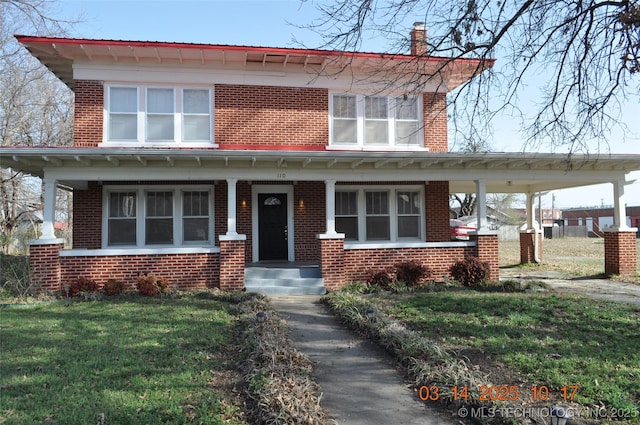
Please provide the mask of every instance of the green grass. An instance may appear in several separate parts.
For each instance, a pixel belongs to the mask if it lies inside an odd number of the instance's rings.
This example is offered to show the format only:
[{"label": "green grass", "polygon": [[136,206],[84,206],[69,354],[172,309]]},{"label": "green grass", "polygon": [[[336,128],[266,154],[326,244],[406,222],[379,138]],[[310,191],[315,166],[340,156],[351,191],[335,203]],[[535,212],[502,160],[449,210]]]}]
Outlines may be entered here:
[{"label": "green grass", "polygon": [[233,316],[227,303],[191,296],[175,299],[165,299],[125,296],[100,302],[59,302],[19,308],[1,308],[2,362],[0,366],[0,423],[7,424],[158,424],[204,423],[209,424],[239,424],[233,402],[225,398],[220,377],[228,373],[229,346],[233,343],[232,327]]},{"label": "green grass", "polygon": [[[603,405],[609,408],[630,409],[640,415],[640,309],[630,305],[562,295],[510,293],[491,293],[462,290],[443,292],[419,293],[378,298],[382,310],[450,350],[477,349],[506,365],[520,377],[535,385],[543,385],[558,393],[563,386],[579,385],[575,401],[585,405]],[[496,385],[510,385],[500,376],[489,376]]]}]

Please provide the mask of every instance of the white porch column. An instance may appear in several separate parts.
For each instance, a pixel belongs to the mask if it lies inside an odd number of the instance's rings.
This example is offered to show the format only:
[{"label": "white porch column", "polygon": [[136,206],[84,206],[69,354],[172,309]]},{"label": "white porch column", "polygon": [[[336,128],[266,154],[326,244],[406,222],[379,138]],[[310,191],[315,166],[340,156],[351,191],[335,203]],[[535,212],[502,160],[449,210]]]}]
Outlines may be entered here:
[{"label": "white porch column", "polygon": [[227,198],[228,196],[227,208],[228,212],[227,225],[227,231],[226,235],[233,236],[238,234],[236,225],[237,215],[237,195],[236,186],[238,179],[232,178],[226,179],[228,192]]},{"label": "white porch column", "polygon": [[614,194],[614,221],[612,230],[625,230],[629,229],[627,225],[626,218],[626,207],[624,198],[624,194],[625,180],[623,176],[622,178],[617,180],[613,182]]},{"label": "white porch column", "polygon": [[535,210],[534,202],[535,200],[535,193],[526,193],[526,206],[527,226],[527,230],[533,230],[537,228],[537,226],[534,226]]},{"label": "white porch column", "polygon": [[477,213],[477,226],[478,230],[484,230],[488,228],[487,212],[486,199],[486,180],[476,180],[476,191]]},{"label": "white porch column", "polygon": [[45,177],[43,181],[44,185],[44,195],[43,216],[42,233],[39,239],[54,239],[56,238],[54,230],[56,197],[57,181],[52,178]]},{"label": "white porch column", "polygon": [[335,180],[325,180],[325,186],[326,198],[325,202],[326,206],[326,235],[336,235],[335,220]]}]

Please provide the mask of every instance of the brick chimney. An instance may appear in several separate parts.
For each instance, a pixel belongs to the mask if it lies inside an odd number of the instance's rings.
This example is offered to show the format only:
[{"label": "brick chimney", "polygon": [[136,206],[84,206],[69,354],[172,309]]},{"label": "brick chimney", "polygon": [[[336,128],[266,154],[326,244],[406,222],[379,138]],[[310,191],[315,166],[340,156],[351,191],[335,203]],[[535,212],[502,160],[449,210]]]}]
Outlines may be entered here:
[{"label": "brick chimney", "polygon": [[427,54],[427,31],[424,22],[416,22],[413,24],[413,28],[410,33],[410,37],[411,55],[422,56]]}]

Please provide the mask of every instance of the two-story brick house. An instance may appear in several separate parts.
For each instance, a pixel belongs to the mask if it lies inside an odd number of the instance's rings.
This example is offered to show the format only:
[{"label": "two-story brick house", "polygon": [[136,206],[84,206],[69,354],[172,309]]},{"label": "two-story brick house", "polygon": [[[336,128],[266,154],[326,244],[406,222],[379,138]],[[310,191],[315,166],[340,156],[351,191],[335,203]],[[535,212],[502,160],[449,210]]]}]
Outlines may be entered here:
[{"label": "two-story brick house", "polygon": [[[425,29],[418,25],[413,31],[414,52],[404,55],[219,45],[16,36],[21,43],[75,92],[74,146],[58,148],[2,148],[3,164],[44,178],[45,193],[43,235],[31,245],[31,277],[45,289],[54,289],[82,275],[103,283],[111,277],[132,285],[139,273],[154,273],[177,283],[180,288],[217,287],[234,290],[252,286],[247,271],[280,263],[316,277],[294,291],[320,292],[366,278],[369,271],[387,267],[404,260],[418,260],[430,267],[441,280],[455,261],[473,255],[490,263],[492,279],[498,277],[497,234],[486,229],[486,191],[527,193],[532,200],[535,191],[612,181],[622,195],[627,171],[640,168],[639,157],[579,158],[570,172],[565,154],[464,154],[448,152],[446,94],[493,63],[419,55]],[[451,241],[449,227],[449,192],[476,192],[479,197],[479,230],[467,241]],[[73,187],[73,247],[67,250],[53,234],[56,186]],[[522,235],[523,261],[530,261],[537,239],[530,219],[529,231]],[[376,82],[367,77],[384,69],[394,78]],[[420,91],[416,94],[415,79],[420,78]]]}]

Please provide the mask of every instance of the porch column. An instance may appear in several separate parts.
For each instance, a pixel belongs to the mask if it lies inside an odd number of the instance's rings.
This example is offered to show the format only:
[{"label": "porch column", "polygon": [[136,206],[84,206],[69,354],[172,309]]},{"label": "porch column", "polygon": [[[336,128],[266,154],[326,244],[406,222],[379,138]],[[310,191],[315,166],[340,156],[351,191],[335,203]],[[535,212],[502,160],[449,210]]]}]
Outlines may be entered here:
[{"label": "porch column", "polygon": [[238,234],[236,226],[237,202],[237,195],[236,186],[238,179],[232,178],[226,179],[228,192],[227,201],[227,234],[219,236],[220,250],[220,280],[219,284],[221,290],[240,290],[244,288],[245,261],[245,253],[246,235]]},{"label": "porch column", "polygon": [[54,230],[55,216],[56,195],[57,181],[51,178],[45,177],[43,181],[44,189],[43,221],[42,226],[42,232],[39,239],[44,240],[50,240],[56,238]]},{"label": "porch column", "polygon": [[488,227],[487,213],[486,198],[486,180],[475,180],[476,188],[477,214],[477,229],[480,230],[487,229]]},{"label": "porch column", "polygon": [[628,229],[626,218],[626,206],[624,198],[624,192],[625,182],[624,178],[622,178],[613,182],[614,194],[614,221],[612,229],[623,231]]},{"label": "porch column", "polygon": [[477,222],[477,231],[470,233],[470,240],[476,241],[476,255],[480,260],[489,264],[489,280],[499,280],[499,263],[498,240],[498,232],[490,230],[488,226],[486,199],[486,180],[476,180]]},{"label": "porch column", "polygon": [[612,227],[604,231],[605,247],[605,275],[632,275],[636,274],[637,263],[636,244],[636,236],[637,228],[632,228],[627,226],[626,217],[626,207],[624,199],[624,187],[625,183],[624,178],[622,178],[613,182],[614,194],[614,222]]},{"label": "porch column", "polygon": [[236,186],[238,179],[230,178],[226,180],[227,182],[227,212],[227,235],[237,235],[236,219],[237,213],[237,193]]},{"label": "porch column", "polygon": [[326,225],[326,235],[336,235],[335,220],[335,180],[325,180],[325,197]]},{"label": "porch column", "polygon": [[344,283],[344,259],[345,255],[344,248],[344,242],[345,234],[336,232],[335,219],[335,180],[325,180],[325,203],[326,225],[326,233],[316,235],[319,241],[320,255],[320,267],[325,287],[328,291],[339,289]]},{"label": "porch column", "polygon": [[536,224],[534,224],[535,212],[534,202],[535,200],[535,193],[526,193],[526,206],[527,218],[526,229],[520,231],[520,250],[521,264],[532,263],[537,263],[541,262],[542,254],[542,233]]}]

